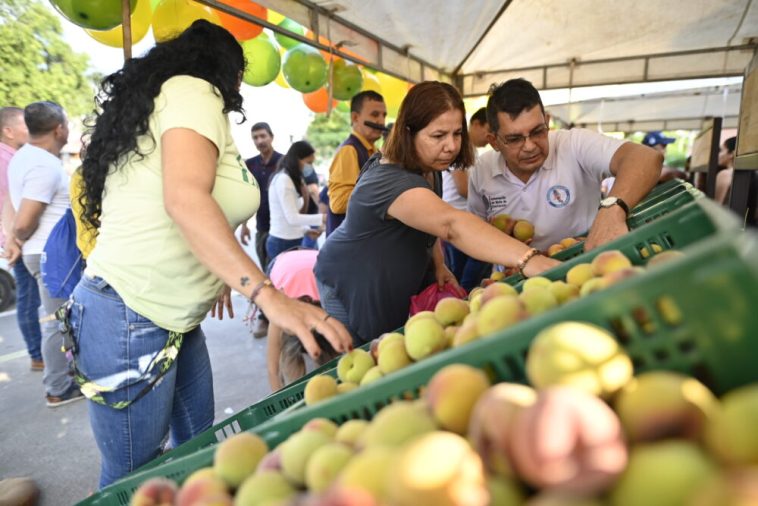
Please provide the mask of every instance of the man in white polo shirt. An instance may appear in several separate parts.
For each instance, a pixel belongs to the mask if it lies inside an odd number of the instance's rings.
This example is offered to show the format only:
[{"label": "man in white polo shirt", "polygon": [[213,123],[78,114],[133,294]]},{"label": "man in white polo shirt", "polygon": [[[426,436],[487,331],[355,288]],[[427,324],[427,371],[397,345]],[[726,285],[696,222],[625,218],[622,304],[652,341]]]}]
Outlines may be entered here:
[{"label": "man in white polo shirt", "polygon": [[[621,141],[583,129],[549,131],[543,106],[538,91],[525,79],[514,79],[491,88],[487,108],[487,115],[491,130],[490,141],[495,150],[481,155],[469,176],[468,207],[470,211],[488,220],[499,214],[507,214],[514,218],[527,220],[534,225],[535,233],[532,245],[542,251],[566,237],[574,237],[590,230],[584,248],[588,250],[610,241],[628,232],[626,221],[629,210],[656,185],[664,158],[653,149],[637,144]],[[610,196],[601,201],[601,181],[612,175],[617,178]]]},{"label": "man in white polo shirt", "polygon": [[44,323],[42,327],[42,354],[44,362],[43,383],[45,387],[47,407],[57,407],[84,398],[70,375],[67,358],[61,350],[62,338],[56,321],[49,318],[65,300],[52,297],[41,279],[41,257],[48,237],[69,206],[68,179],[59,157],[62,147],[66,144],[69,133],[67,116],[59,104],[43,101],[30,104],[24,109],[24,119],[29,132],[29,141],[16,152],[8,167],[9,191],[10,200],[16,212],[12,229],[6,242],[14,242],[21,247],[23,263],[38,283],[40,297],[44,311]]}]

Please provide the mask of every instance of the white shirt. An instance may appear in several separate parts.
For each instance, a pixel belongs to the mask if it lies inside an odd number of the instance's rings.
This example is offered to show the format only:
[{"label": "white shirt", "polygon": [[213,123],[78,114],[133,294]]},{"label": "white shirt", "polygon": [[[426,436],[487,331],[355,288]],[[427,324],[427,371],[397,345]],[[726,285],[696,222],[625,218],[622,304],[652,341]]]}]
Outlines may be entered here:
[{"label": "white shirt", "polygon": [[322,222],[322,214],[299,214],[303,204],[302,197],[293,184],[292,180],[286,172],[281,171],[274,174],[270,183],[268,191],[270,215],[270,235],[282,239],[295,239],[302,238],[310,226],[320,226]]},{"label": "white shirt", "polygon": [[453,169],[442,171],[442,182],[443,192],[442,197],[444,201],[459,210],[467,210],[467,199],[459,193],[452,174]]},{"label": "white shirt", "polygon": [[616,150],[625,142],[583,129],[549,131],[549,153],[544,165],[538,169],[525,184],[508,170],[504,158],[496,151],[486,152],[479,157],[475,166],[469,173],[468,208],[473,213],[487,219],[499,214],[507,214],[516,219],[526,219],[535,226],[535,234],[532,245],[537,248],[543,250],[565,238],[583,234],[588,231],[596,216],[601,195],[601,181],[610,176],[610,162]]},{"label": "white shirt", "polygon": [[15,153],[8,167],[9,193],[13,207],[17,212],[23,198],[48,204],[39,219],[39,225],[33,234],[24,244],[22,250],[24,255],[42,254],[47,239],[52,230],[70,205],[69,198],[69,184],[68,177],[64,170],[60,159],[47,151],[27,143]]}]

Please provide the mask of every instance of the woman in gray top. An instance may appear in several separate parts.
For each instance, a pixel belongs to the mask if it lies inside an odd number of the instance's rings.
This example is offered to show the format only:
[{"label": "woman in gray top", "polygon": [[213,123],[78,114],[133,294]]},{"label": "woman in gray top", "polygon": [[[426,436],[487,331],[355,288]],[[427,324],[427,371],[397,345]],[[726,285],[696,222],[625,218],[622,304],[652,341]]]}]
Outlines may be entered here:
[{"label": "woman in gray top", "polygon": [[439,239],[448,241],[472,257],[491,263],[522,267],[527,276],[533,276],[558,264],[555,260],[536,254],[530,247],[501,232],[474,215],[448,205],[441,198],[441,172],[450,167],[467,167],[473,163],[473,151],[468,138],[463,101],[456,89],[449,84],[438,82],[423,82],[413,87],[405,98],[382,158],[376,155],[365,164],[349,202],[346,220],[327,240],[318,257],[315,272],[323,306],[329,314],[343,322],[351,331],[355,344],[362,344],[403,325],[408,316],[410,297],[435,280],[441,285],[455,279],[444,264]]}]

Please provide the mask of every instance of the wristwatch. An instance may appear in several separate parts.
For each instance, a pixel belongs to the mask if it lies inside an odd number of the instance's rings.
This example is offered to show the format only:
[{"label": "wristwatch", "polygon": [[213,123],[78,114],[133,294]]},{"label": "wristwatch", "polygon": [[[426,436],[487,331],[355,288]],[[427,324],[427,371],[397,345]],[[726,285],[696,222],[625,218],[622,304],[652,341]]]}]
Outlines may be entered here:
[{"label": "wristwatch", "polygon": [[598,209],[605,208],[609,208],[615,205],[617,205],[623,209],[627,218],[630,212],[629,207],[622,199],[614,196],[610,196],[601,200]]}]

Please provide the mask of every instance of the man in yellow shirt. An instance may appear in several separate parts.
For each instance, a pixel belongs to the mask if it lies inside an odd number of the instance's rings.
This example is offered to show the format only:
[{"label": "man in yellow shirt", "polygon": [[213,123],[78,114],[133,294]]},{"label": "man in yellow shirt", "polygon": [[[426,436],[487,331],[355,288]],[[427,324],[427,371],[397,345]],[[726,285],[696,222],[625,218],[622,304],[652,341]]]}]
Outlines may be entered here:
[{"label": "man in yellow shirt", "polygon": [[348,201],[355,185],[361,168],[365,163],[376,151],[374,144],[382,135],[383,129],[367,125],[366,122],[384,126],[387,114],[385,104],[382,96],[374,91],[368,90],[356,94],[351,101],[351,122],[352,132],[344,142],[340,145],[329,170],[329,181],[328,185],[329,207],[326,232],[327,236],[343,222],[347,209]]}]

